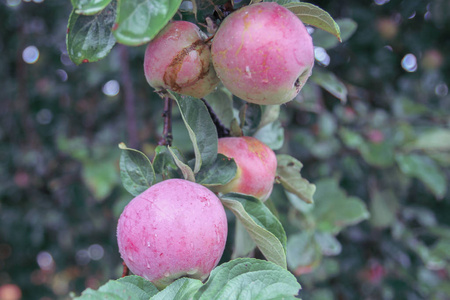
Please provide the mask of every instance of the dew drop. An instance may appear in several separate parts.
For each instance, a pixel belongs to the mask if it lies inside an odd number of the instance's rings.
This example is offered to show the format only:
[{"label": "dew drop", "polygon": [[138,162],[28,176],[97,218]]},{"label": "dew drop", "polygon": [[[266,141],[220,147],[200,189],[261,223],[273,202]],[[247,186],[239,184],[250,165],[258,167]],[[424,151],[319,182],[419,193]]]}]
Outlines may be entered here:
[{"label": "dew drop", "polygon": [[166,277],[169,277],[171,275],[169,274],[171,273],[168,272],[164,273],[165,278]]},{"label": "dew drop", "polygon": [[196,269],[192,269],[188,271],[187,272],[188,275],[193,275],[197,273],[199,271]]}]

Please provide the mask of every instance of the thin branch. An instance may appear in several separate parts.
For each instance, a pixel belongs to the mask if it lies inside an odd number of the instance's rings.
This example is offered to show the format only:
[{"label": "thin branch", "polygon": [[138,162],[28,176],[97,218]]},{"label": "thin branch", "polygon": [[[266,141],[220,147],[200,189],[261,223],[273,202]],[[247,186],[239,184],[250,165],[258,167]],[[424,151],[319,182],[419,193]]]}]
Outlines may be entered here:
[{"label": "thin branch", "polygon": [[129,66],[129,56],[127,47],[123,45],[119,45],[120,59],[120,63],[122,71],[121,76],[122,81],[123,85],[124,95],[125,108],[127,128],[128,142],[129,147],[134,148],[138,148],[139,144],[138,132],[136,119],[135,100],[135,94],[132,82],[130,69]]},{"label": "thin branch", "polygon": [[229,137],[230,135],[230,129],[227,128],[221,121],[217,116],[210,105],[207,102],[204,98],[201,98],[201,99],[206,106],[213,122],[216,127],[218,135],[219,138],[224,137]]},{"label": "thin branch", "polygon": [[172,107],[173,101],[171,97],[167,96],[165,96],[164,112],[163,113],[164,121],[163,136],[159,142],[158,144],[161,145],[171,146],[173,138],[172,133]]}]

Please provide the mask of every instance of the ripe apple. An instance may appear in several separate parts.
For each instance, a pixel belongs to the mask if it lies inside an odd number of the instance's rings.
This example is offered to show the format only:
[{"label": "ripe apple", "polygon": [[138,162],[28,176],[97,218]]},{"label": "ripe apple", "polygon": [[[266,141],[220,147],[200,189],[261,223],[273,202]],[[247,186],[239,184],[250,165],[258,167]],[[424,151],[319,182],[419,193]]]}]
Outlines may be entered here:
[{"label": "ripe apple", "polygon": [[118,221],[117,234],[119,250],[122,258],[128,267],[134,274],[144,277],[153,283],[160,289],[165,287],[180,277],[188,277],[202,280],[206,279],[211,271],[218,263],[224,250],[227,234],[227,220],[223,206],[215,194],[201,185],[181,179],[170,179],[154,185],[133,199],[125,208]]},{"label": "ripe apple", "polygon": [[282,104],[291,100],[297,95],[311,74],[314,62],[314,53],[312,39],[305,27],[296,15],[284,7],[274,2],[266,2],[247,6],[234,12],[223,21],[214,37],[211,50],[213,64],[218,76],[226,87],[235,95],[249,102],[265,105]]},{"label": "ripe apple", "polygon": [[245,137],[230,137],[220,138],[218,142],[218,152],[226,156],[234,159],[237,165],[237,173],[234,179],[225,185],[214,188],[215,192],[225,193],[234,192],[251,195],[263,201],[267,200],[272,191],[276,173],[277,162],[275,153],[266,145],[254,137],[243,136]]},{"label": "ripe apple", "polygon": [[168,89],[184,95],[188,95],[199,98],[203,97],[212,92],[219,82],[213,67],[211,59],[210,47],[205,43],[206,35],[195,24],[184,21],[172,21],[148,44],[145,54],[144,63],[144,69],[146,78],[149,84],[157,90]]}]

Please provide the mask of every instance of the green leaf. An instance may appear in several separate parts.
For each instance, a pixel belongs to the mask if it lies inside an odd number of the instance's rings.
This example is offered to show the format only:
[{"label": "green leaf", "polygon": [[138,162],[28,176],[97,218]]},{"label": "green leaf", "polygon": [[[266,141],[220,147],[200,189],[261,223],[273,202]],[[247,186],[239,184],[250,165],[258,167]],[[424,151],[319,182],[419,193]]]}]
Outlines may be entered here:
[{"label": "green leaf", "polygon": [[258,128],[261,121],[262,113],[261,106],[256,104],[246,103],[241,108],[239,113],[240,121],[240,125],[245,136],[251,136],[255,133]]},{"label": "green leaf", "polygon": [[281,124],[281,122],[277,120],[277,121],[270,123],[259,129],[256,132],[253,136],[265,144],[270,148],[274,150],[278,150],[283,146],[284,140],[284,129]]},{"label": "green leaf", "polygon": [[[332,36],[326,32],[321,30],[315,30],[312,35],[314,47],[321,47],[327,50],[333,48],[338,45],[339,41]],[[357,29],[357,23],[351,19],[346,18],[342,19],[336,20],[341,32],[341,37],[343,43],[350,38],[354,34]]]},{"label": "green leaf", "polygon": [[168,149],[174,160],[174,161],[181,171],[183,175],[184,179],[188,180],[192,182],[195,182],[195,177],[194,173],[190,167],[182,161],[172,149],[171,147],[168,147]]},{"label": "green leaf", "polygon": [[298,16],[300,20],[304,23],[314,26],[332,34],[337,37],[338,41],[342,41],[340,33],[340,29],[338,24],[334,20],[327,12],[315,5],[304,2],[299,3],[289,3],[284,6]]},{"label": "green leaf", "polygon": [[405,155],[401,154],[397,154],[395,158],[400,169],[404,174],[418,179],[422,181],[430,190],[437,198],[441,198],[445,195],[447,188],[447,183],[445,175],[439,168],[433,160],[428,157],[423,155],[413,154],[409,154]]},{"label": "green leaf", "polygon": [[313,233],[308,231],[304,231],[295,235],[290,235],[287,244],[287,257],[288,265],[290,269],[295,270],[300,267],[312,267],[318,265],[322,257],[321,249],[315,238]]},{"label": "green leaf", "polygon": [[364,160],[369,164],[378,167],[389,167],[393,165],[395,161],[395,155],[393,146],[390,140],[385,140],[380,143],[374,143],[370,142],[362,144],[359,150]]},{"label": "green leaf", "polygon": [[172,283],[163,290],[151,298],[151,300],[174,300],[193,299],[193,296],[203,285],[201,281],[196,279],[188,278],[184,277],[177,280]]},{"label": "green leaf", "polygon": [[76,14],[91,15],[97,13],[104,9],[111,1],[112,0],[71,0],[72,4],[75,9]]},{"label": "green leaf", "polygon": [[117,170],[115,164],[118,161],[114,160],[98,160],[100,161],[90,160],[83,164],[82,174],[81,175],[85,183],[94,196],[94,198],[100,201],[104,200],[112,191],[118,182]]},{"label": "green leaf", "polygon": [[339,131],[339,135],[345,145],[351,149],[357,149],[360,153],[364,160],[369,164],[378,167],[389,167],[393,165],[395,161],[394,145],[391,140],[384,140],[383,142],[379,143],[366,142],[363,137],[359,134],[345,128],[341,128]]},{"label": "green leaf", "polygon": [[408,151],[421,150],[429,152],[436,152],[443,151],[441,152],[447,151],[446,152],[450,151],[450,129],[435,128],[429,131],[425,132],[418,136],[418,138],[412,142],[403,147]]},{"label": "green leaf", "polygon": [[278,120],[278,119],[280,112],[280,105],[266,105],[264,106],[260,106],[261,108],[262,114],[258,129],[260,129],[265,126]]},{"label": "green leaf", "polygon": [[335,236],[329,233],[328,233],[317,231],[314,236],[316,241],[320,248],[322,253],[323,254],[327,256],[333,256],[338,255],[340,254],[342,250],[342,246]]},{"label": "green leaf", "polygon": [[114,22],[116,11],[115,6],[115,2],[111,2],[108,6],[99,13],[92,16],[87,16],[79,15],[73,10],[69,18],[66,39],[66,43],[69,57],[74,63],[78,65],[85,62],[95,62],[107,56],[116,42],[116,41],[111,31]]},{"label": "green leaf", "polygon": [[242,223],[237,219],[235,223],[234,245],[233,249],[232,258],[233,259],[240,257],[245,257],[249,255],[251,251],[252,251],[256,248],[256,244],[255,243]]},{"label": "green leaf", "polygon": [[205,105],[201,100],[192,97],[182,96],[172,93],[173,98],[177,103],[181,113],[181,115],[187,129],[194,148],[195,158],[194,174],[198,173],[202,165],[202,164],[207,165],[211,164],[216,160],[218,148],[218,141],[217,132],[214,124]]},{"label": "green leaf", "polygon": [[250,258],[239,258],[223,264],[213,270],[208,280],[203,287],[200,288],[193,298],[201,300],[220,299],[230,299],[251,300],[256,299],[260,300],[277,299],[293,299],[298,293],[301,287],[296,278],[288,271],[275,264],[267,261]]},{"label": "green leaf", "polygon": [[333,234],[337,234],[344,228],[351,225],[359,223],[363,220],[368,219],[370,215],[363,201],[356,197],[346,195],[344,191],[340,188],[336,179],[330,178],[328,179],[322,179],[316,183],[317,189],[314,197],[315,199],[314,207],[312,213],[316,221],[316,226],[318,230]]},{"label": "green leaf", "polygon": [[118,279],[117,281],[123,284],[127,284],[136,286],[142,290],[148,295],[151,296],[155,295],[160,291],[153,284],[144,278],[139,276],[134,275],[130,275]]},{"label": "green leaf", "polygon": [[[164,180],[174,178],[181,178],[182,176],[179,169],[174,160],[167,146],[158,145],[155,150],[155,156],[153,160],[153,167],[156,175],[161,175],[163,181]],[[177,149],[171,146],[172,151],[179,157],[181,157],[181,155]]]},{"label": "green leaf", "polygon": [[207,186],[214,186],[227,184],[229,182],[236,176],[237,166],[234,160],[225,156],[221,154],[218,154],[216,159],[213,164],[208,166],[204,166],[199,172],[196,177],[196,182],[202,185]]},{"label": "green leaf", "polygon": [[311,76],[311,80],[323,88],[344,103],[347,101],[347,89],[345,85],[332,73],[328,71],[322,69],[314,68]]},{"label": "green leaf", "polygon": [[118,2],[117,15],[114,33],[114,35],[117,39],[117,41],[123,44],[133,46],[141,45],[148,42],[153,39],[176,13],[182,1],[180,0],[137,0],[131,1],[119,0]]},{"label": "green leaf", "polygon": [[314,202],[313,198],[316,188],[315,184],[310,184],[306,179],[302,178],[300,172],[303,166],[301,162],[290,156],[282,154],[283,155],[277,155],[277,179],[283,186],[287,191],[292,193],[296,195],[301,199],[307,203],[312,203]]},{"label": "green leaf", "polygon": [[221,196],[221,201],[227,208],[231,210],[247,230],[252,238],[267,260],[272,262],[286,269],[286,235],[281,224],[268,208],[257,198],[247,195],[235,193],[229,193]]},{"label": "green leaf", "polygon": [[370,223],[375,227],[383,228],[391,226],[396,220],[396,215],[399,208],[398,200],[394,192],[390,190],[384,191],[379,191],[377,190],[372,193],[370,201],[370,215],[371,213]]},{"label": "green leaf", "polygon": [[123,150],[120,159],[120,171],[122,183],[126,190],[134,196],[136,196],[140,194],[150,187],[155,181],[155,173],[152,165],[150,161],[146,155],[139,151],[134,149],[128,148],[124,143],[120,143],[119,148]]},{"label": "green leaf", "polygon": [[227,89],[222,86],[216,89],[217,90],[204,97],[213,110],[214,112],[224,125],[229,128],[234,117],[233,98],[232,94]]},{"label": "green leaf", "polygon": [[132,275],[116,280],[111,280],[102,286],[98,290],[94,290],[89,288],[84,291],[79,297],[74,298],[74,300],[110,299],[113,300],[131,299],[142,300],[147,300],[158,292],[157,288],[149,281],[142,278],[138,276]]}]

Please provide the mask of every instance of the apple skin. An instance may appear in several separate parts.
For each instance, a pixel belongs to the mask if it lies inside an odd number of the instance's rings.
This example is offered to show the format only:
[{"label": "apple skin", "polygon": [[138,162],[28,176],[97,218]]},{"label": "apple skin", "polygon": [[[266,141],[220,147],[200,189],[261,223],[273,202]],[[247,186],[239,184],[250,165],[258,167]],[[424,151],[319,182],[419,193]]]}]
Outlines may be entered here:
[{"label": "apple skin", "polygon": [[206,279],[211,271],[218,263],[223,253],[227,236],[227,220],[224,208],[217,196],[205,187],[192,182],[180,179],[169,179],[154,185],[133,199],[125,208],[118,221],[117,235],[119,251],[123,260],[132,272],[147,279],[160,289],[162,289],[180,277],[188,277],[202,280]]},{"label": "apple skin", "polygon": [[276,156],[272,149],[254,137],[243,136],[245,137],[230,137],[220,138],[218,142],[218,152],[226,156],[234,159],[237,165],[237,173],[234,179],[225,185],[213,188],[213,191],[223,193],[236,192],[254,196],[262,201],[267,200],[272,191],[276,174],[277,162]]},{"label": "apple skin", "polygon": [[172,21],[149,43],[146,49],[144,61],[144,71],[148,84],[157,90],[168,89],[178,93],[199,98],[203,97],[213,91],[220,81],[217,77],[211,61],[210,47],[204,42],[206,35],[195,24],[184,21]]},{"label": "apple skin", "polygon": [[314,63],[314,52],[312,39],[303,24],[296,15],[287,9],[274,2],[266,2],[247,6],[234,12],[226,18],[220,26],[214,38],[211,49],[213,64],[217,74],[226,88],[230,90],[233,94],[249,102],[264,105],[273,105],[286,103],[294,98],[299,92],[311,74]]}]

